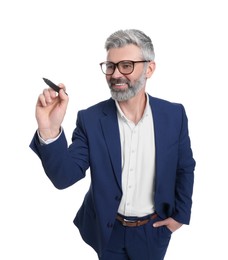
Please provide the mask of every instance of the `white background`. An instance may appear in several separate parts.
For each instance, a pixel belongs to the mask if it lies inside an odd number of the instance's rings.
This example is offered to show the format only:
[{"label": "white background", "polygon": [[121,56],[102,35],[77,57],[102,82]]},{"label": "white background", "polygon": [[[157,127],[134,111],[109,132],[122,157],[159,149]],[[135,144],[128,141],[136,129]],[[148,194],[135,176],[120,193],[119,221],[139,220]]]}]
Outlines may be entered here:
[{"label": "white background", "polygon": [[64,82],[70,98],[70,102],[63,126],[69,140],[75,125],[77,111],[109,97],[109,91],[98,63],[105,60],[104,41],[115,30],[133,28],[140,29],[151,36],[155,48],[157,68],[155,73],[148,83],[147,91],[152,95],[184,104],[189,120],[189,128],[194,156],[197,162],[191,224],[174,233],[165,260],[176,260],[209,259],[224,260],[228,259],[227,246],[227,148],[227,95],[225,91],[228,85],[227,72],[228,50],[227,27],[228,21],[226,0],[179,0],[99,1],[41,0],[37,1],[25,0],[0,0],[0,74],[1,78],[0,103],[0,146],[1,150],[0,177],[0,259],[8,260],[21,259],[25,260],[52,259],[97,259],[95,252],[83,242],[72,221],[81,203],[90,181],[89,174],[80,182],[65,190],[56,190],[44,173],[39,159],[29,148],[30,141],[36,129],[36,123],[34,114],[37,97],[46,86],[41,77],[46,77],[57,83]]}]

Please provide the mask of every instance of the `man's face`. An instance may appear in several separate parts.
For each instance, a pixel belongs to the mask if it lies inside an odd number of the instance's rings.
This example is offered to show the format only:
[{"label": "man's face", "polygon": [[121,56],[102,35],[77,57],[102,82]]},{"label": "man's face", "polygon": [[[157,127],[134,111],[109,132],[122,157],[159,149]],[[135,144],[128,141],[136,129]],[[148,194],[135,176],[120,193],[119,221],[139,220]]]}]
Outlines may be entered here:
[{"label": "man's face", "polygon": [[[106,75],[106,79],[109,86],[111,92],[112,98],[118,101],[125,101],[130,99],[136,95],[139,91],[145,87],[146,82],[145,63],[135,63],[133,73],[126,75],[121,74],[117,67],[112,75]],[[139,61],[142,60],[140,50],[137,46],[133,45],[128,45],[121,48],[113,48],[108,51],[107,57],[107,61],[115,63],[125,60]]]}]

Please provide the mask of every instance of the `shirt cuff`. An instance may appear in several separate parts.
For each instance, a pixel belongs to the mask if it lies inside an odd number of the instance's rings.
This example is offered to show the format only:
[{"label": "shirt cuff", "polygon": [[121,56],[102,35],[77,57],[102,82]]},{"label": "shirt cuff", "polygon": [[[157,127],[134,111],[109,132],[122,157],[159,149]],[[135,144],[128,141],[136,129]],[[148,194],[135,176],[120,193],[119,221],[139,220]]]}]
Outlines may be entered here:
[{"label": "shirt cuff", "polygon": [[52,143],[57,140],[62,133],[63,130],[61,126],[60,131],[60,132],[58,136],[57,137],[45,140],[41,137],[39,131],[37,130],[38,137],[41,145],[47,145],[51,143]]}]

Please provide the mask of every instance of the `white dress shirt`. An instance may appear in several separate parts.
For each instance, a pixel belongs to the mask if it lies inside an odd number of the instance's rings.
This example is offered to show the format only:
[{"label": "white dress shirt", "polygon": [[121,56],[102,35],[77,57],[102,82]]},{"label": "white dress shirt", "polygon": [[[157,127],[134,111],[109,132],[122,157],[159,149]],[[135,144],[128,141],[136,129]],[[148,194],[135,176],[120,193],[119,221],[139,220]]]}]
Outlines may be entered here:
[{"label": "white dress shirt", "polygon": [[155,166],[155,154],[154,131],[153,121],[151,108],[149,104],[148,94],[147,96],[147,102],[144,113],[141,119],[136,125],[125,116],[117,101],[116,103],[118,114],[118,120],[120,135],[122,158],[122,185],[123,195],[117,212],[125,216],[134,216],[141,217],[150,214],[154,212],[154,188]]}]

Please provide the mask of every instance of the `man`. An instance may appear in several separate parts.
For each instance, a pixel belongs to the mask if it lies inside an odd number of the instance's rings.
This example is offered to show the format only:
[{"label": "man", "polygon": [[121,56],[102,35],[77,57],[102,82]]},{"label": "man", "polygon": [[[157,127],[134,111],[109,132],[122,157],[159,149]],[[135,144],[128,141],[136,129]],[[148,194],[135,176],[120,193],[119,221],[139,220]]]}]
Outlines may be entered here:
[{"label": "man", "polygon": [[105,44],[107,52],[107,61],[100,64],[110,89],[112,98],[78,112],[77,123],[72,138],[72,144],[68,147],[64,132],[61,126],[67,108],[68,98],[63,84],[58,84],[61,89],[58,95],[51,89],[45,89],[38,99],[36,107],[36,117],[38,125],[38,129],[30,145],[40,158],[47,175],[58,189],[64,189],[85,177],[86,171],[90,168],[91,178],[91,185],[74,220],[84,241],[95,249],[100,260],[124,259],[139,260],[159,260],[164,259],[172,233],[185,224],[189,224],[191,212],[195,162],[193,158],[188,131],[187,119],[184,108],[181,104],[177,104],[152,97],[146,93],[146,83],[155,70],[154,53],[153,45],[150,38],[139,30],[120,30],[109,36]]}]

